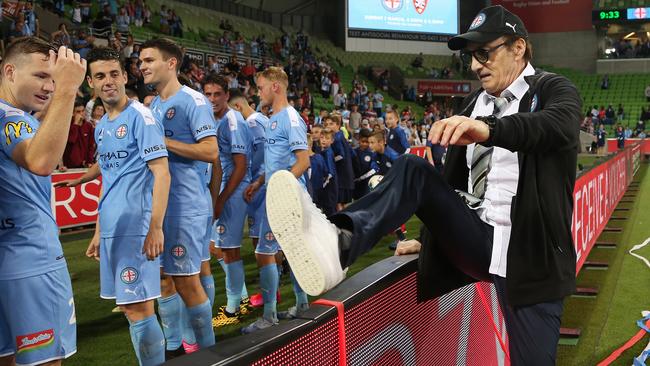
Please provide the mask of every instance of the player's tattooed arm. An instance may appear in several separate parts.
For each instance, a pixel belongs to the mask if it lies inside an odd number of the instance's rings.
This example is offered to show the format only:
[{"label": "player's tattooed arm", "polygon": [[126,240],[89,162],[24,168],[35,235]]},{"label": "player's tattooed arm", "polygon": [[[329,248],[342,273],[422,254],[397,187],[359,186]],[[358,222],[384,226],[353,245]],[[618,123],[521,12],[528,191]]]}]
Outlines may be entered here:
[{"label": "player's tattooed arm", "polygon": [[207,136],[194,143],[185,143],[169,138],[165,138],[165,143],[169,151],[188,159],[197,160],[211,163],[218,158],[218,148],[216,136]]}]

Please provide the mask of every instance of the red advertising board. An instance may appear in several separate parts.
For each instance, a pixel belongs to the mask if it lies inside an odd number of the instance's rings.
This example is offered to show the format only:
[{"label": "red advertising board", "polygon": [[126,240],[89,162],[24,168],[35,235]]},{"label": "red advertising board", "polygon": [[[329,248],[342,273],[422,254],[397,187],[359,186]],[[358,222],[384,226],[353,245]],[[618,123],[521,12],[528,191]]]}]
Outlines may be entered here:
[{"label": "red advertising board", "polygon": [[471,91],[471,83],[466,81],[449,81],[427,80],[419,80],[417,84],[417,90],[420,94],[424,93],[429,89],[431,89],[434,95],[457,95],[461,96],[468,95]]},{"label": "red advertising board", "polygon": [[[650,139],[645,139],[631,138],[625,140],[625,146],[631,146],[637,143],[640,143],[642,151],[642,153],[646,155],[650,155]],[[615,152],[618,150],[617,143],[617,139],[611,138],[613,139],[607,139],[607,152]]]},{"label": "red advertising board", "polygon": [[[73,187],[62,187],[52,188],[52,208],[57,224],[60,228],[64,228],[92,224],[96,222],[101,183],[100,179],[98,179]],[[55,183],[63,180],[79,178],[86,170],[73,170],[65,173],[53,173],[51,182]]]},{"label": "red advertising board", "polygon": [[592,30],[592,10],[593,2],[585,0],[493,0],[491,5],[501,5],[520,17],[524,23],[529,33],[562,32],[566,32],[588,30]]},{"label": "red advertising board", "polygon": [[595,242],[605,227],[610,217],[626,190],[640,164],[641,152],[641,146],[637,144],[626,148],[608,160],[582,175],[577,179],[574,190],[574,209],[572,223],[573,240],[577,256],[577,271],[579,272]]}]

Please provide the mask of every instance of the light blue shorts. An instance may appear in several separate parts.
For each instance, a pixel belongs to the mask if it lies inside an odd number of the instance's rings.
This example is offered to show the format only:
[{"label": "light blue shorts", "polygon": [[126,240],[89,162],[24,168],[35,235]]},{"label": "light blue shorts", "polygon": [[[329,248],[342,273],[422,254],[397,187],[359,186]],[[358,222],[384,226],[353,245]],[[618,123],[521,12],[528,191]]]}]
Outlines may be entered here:
[{"label": "light blue shorts", "polygon": [[150,260],[142,252],[145,236],[126,236],[124,237],[102,238],[100,244],[100,297],[106,299],[115,299],[117,305],[122,305],[147,301],[161,296],[160,275],[160,257]]},{"label": "light blue shorts", "polygon": [[262,216],[266,215],[265,210],[265,203],[266,187],[264,184],[260,189],[253,197],[250,203],[248,203],[247,211],[249,232],[249,238],[259,238],[260,227],[263,220]]},{"label": "light blue shorts", "polygon": [[227,249],[234,248],[240,248],[242,241],[244,225],[246,218],[246,214],[248,206],[244,199],[243,194],[248,183],[240,184],[225,203],[221,216],[214,222],[212,233],[212,240],[217,248]]},{"label": "light blue shorts", "polygon": [[274,255],[279,249],[279,245],[272,232],[269,224],[266,212],[266,195],[263,195],[264,199],[262,201],[262,206],[263,210],[261,210],[262,214],[260,220],[260,224],[258,234],[259,239],[258,243],[256,247],[255,253],[259,254]]},{"label": "light blue shorts", "polygon": [[71,283],[68,271],[65,267],[42,274],[21,279],[5,280],[0,280],[0,357],[15,354],[17,365],[39,364],[69,357],[76,352],[76,316]]},{"label": "light blue shorts", "polygon": [[210,215],[204,215],[200,216],[167,216],[164,221],[163,228],[165,239],[164,251],[161,264],[164,274],[175,276],[175,275],[182,276],[192,275],[200,273],[201,262],[208,250],[210,227],[212,219]]}]

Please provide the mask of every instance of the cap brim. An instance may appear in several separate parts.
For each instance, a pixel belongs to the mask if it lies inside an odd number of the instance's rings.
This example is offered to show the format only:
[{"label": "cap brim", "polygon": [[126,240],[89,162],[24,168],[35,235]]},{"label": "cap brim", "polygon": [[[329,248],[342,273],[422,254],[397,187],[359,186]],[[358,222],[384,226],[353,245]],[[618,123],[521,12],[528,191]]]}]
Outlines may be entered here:
[{"label": "cap brim", "polygon": [[467,42],[472,42],[482,44],[490,42],[496,39],[503,34],[499,34],[480,32],[468,32],[451,38],[448,42],[449,49],[454,50],[460,50],[466,48]]}]

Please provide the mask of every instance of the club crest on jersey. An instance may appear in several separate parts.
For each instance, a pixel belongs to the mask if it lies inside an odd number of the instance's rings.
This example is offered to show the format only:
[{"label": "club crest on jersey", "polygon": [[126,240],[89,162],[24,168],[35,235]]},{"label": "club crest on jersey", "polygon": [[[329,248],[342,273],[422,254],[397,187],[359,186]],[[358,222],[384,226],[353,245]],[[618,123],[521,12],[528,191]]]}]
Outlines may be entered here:
[{"label": "club crest on jersey", "polygon": [[268,231],[264,236],[267,241],[275,241],[275,238],[272,232],[270,231]]},{"label": "club crest on jersey", "polygon": [[137,281],[139,277],[139,273],[138,272],[135,268],[131,267],[126,267],[121,271],[120,276],[122,282],[126,284],[131,284]]},{"label": "club crest on jersey", "polygon": [[425,10],[429,0],[413,0],[413,2],[415,9],[418,14],[422,14]]},{"label": "club crest on jersey", "polygon": [[225,226],[220,224],[221,225],[217,225],[216,230],[218,234],[224,234],[226,232],[226,228]]},{"label": "club crest on jersey", "polygon": [[479,27],[484,23],[486,19],[486,15],[483,13],[479,13],[474,19],[471,24],[469,28],[470,31]]},{"label": "club crest on jersey", "polygon": [[534,112],[536,110],[538,103],[538,96],[539,95],[535,94],[532,99],[531,103],[530,112]]},{"label": "club crest on jersey", "polygon": [[371,161],[371,157],[370,155],[366,155],[364,158],[365,163],[366,162],[370,162]]},{"label": "club crest on jersey", "polygon": [[255,224],[255,221],[253,217],[249,216],[248,219],[248,226],[251,227]]},{"label": "club crest on jersey", "polygon": [[277,121],[275,121],[271,123],[270,128],[271,130],[275,130],[277,127]]},{"label": "club crest on jersey", "polygon": [[122,139],[123,138],[127,135],[128,131],[127,126],[126,124],[122,124],[116,129],[115,134],[118,139]]},{"label": "club crest on jersey", "polygon": [[175,258],[179,259],[185,257],[187,251],[185,247],[185,246],[179,244],[171,248],[171,255]]},{"label": "club crest on jersey", "polygon": [[33,351],[38,349],[52,345],[54,341],[55,337],[53,329],[50,329],[26,335],[20,335],[16,337],[17,355],[26,352]]},{"label": "club crest on jersey", "polygon": [[174,117],[176,112],[174,107],[172,107],[168,109],[165,114],[166,119],[170,120]]},{"label": "club crest on jersey", "polygon": [[380,0],[384,9],[385,9],[390,12],[396,12],[400,10],[402,8],[403,4],[403,0]]}]

